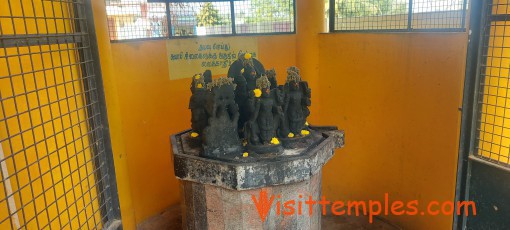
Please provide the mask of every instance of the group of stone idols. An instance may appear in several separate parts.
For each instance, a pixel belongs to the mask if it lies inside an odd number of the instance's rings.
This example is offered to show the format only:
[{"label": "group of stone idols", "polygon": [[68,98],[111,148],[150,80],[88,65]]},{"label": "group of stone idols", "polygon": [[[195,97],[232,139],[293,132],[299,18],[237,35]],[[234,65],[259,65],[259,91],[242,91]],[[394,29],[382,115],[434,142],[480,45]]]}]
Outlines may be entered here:
[{"label": "group of stone idols", "polygon": [[228,156],[235,156],[241,152],[245,158],[250,153],[264,154],[269,153],[279,154],[283,151],[286,142],[294,142],[307,137],[311,131],[308,127],[307,118],[310,113],[308,108],[311,104],[311,91],[306,81],[302,81],[298,68],[294,67],[287,68],[287,78],[284,85],[277,85],[276,72],[273,68],[266,71],[261,63],[249,53],[242,55],[230,66],[227,77],[223,77],[213,80],[211,71],[207,70],[203,73],[194,76],[191,85],[192,94],[189,105],[192,115],[192,131],[190,135],[193,140],[202,144],[204,150],[202,156],[222,158]]}]

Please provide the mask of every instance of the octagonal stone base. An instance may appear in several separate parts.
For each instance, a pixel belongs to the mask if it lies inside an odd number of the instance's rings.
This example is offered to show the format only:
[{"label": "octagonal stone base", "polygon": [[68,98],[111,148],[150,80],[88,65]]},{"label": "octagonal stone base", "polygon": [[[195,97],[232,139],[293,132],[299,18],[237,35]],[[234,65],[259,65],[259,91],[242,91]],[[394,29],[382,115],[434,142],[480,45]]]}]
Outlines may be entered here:
[{"label": "octagonal stone base", "polygon": [[[343,147],[344,139],[343,131],[339,131],[334,127],[311,127],[311,138],[291,149],[285,149],[283,154],[271,157],[250,154],[249,158],[215,159],[201,157],[201,147],[193,144],[189,134],[190,130],[171,136],[173,151],[175,176],[181,180],[181,201],[183,217],[183,229],[320,229],[321,212],[320,205],[313,205],[312,214],[309,214],[309,206],[304,204],[310,197],[315,201],[320,200],[322,167],[330,160],[334,153],[334,149]],[[262,220],[260,212],[263,208],[257,208],[256,204],[262,200],[266,200],[267,215]],[[294,213],[285,215],[285,211],[291,211],[283,205],[288,201],[294,201]],[[273,195],[273,201],[269,202]]]},{"label": "octagonal stone base", "polygon": [[[319,172],[307,180],[290,184],[241,191],[226,189],[221,187],[186,181],[181,181],[181,205],[183,221],[183,229],[230,229],[234,230],[239,229],[321,229],[321,205],[314,205],[312,215],[309,215],[309,210],[308,205],[305,205],[305,200],[312,196],[312,200],[319,200],[321,195],[321,172]],[[253,199],[254,198],[259,202],[262,191],[266,192],[269,199],[271,195],[274,195],[274,199],[270,206],[271,208],[263,222]],[[290,200],[295,200],[296,204],[294,208],[295,214],[291,215],[283,215],[284,210],[283,203]],[[302,201],[302,215],[297,215],[298,210],[297,202]],[[277,202],[280,201],[280,215],[277,214]]]}]

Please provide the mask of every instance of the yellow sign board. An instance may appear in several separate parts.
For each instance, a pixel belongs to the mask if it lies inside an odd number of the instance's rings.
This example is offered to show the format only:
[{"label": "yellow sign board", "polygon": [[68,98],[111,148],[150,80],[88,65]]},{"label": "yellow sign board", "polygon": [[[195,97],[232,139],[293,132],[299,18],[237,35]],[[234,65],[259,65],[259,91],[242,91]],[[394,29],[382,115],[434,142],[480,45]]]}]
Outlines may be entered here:
[{"label": "yellow sign board", "polygon": [[251,37],[197,37],[199,38],[176,39],[167,40],[167,55],[170,79],[173,80],[186,78],[190,78],[197,73],[202,73],[207,69],[211,70],[213,75],[226,75],[229,67],[231,63],[237,60],[239,54],[250,52],[255,59],[257,57],[258,49],[257,38]]}]

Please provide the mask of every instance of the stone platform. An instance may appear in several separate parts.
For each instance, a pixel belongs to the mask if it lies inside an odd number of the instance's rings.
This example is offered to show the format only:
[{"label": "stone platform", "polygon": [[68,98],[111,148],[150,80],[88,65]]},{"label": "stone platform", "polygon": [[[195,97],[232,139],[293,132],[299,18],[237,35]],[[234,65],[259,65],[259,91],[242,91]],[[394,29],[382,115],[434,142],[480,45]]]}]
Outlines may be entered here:
[{"label": "stone platform", "polygon": [[[240,152],[239,157],[228,159],[211,159],[199,156],[203,149],[194,143],[189,130],[176,134],[171,137],[173,152],[175,176],[181,180],[181,200],[183,229],[320,229],[322,216],[319,205],[315,205],[312,214],[308,215],[308,206],[302,205],[302,214],[298,215],[298,201],[303,203],[310,197],[314,200],[319,200],[321,196],[321,178],[322,168],[332,157],[335,149],[343,147],[344,141],[344,134],[335,127],[326,127],[310,126],[311,133],[305,145],[298,148],[284,150],[283,154],[272,156],[252,154],[243,158]],[[267,196],[268,211],[262,220],[255,201],[263,200]],[[282,215],[285,209],[284,202],[295,200],[295,215]],[[268,201],[273,196],[273,202]]]},{"label": "stone platform", "polygon": [[[366,230],[400,230],[401,228],[391,223],[384,219],[377,217],[374,218],[374,222],[370,224],[367,216],[341,216],[327,215],[322,217],[321,222],[321,230],[357,230],[361,229]],[[168,208],[162,212],[144,221],[137,226],[137,230],[182,230],[182,221],[181,208],[179,205],[175,205]]]}]

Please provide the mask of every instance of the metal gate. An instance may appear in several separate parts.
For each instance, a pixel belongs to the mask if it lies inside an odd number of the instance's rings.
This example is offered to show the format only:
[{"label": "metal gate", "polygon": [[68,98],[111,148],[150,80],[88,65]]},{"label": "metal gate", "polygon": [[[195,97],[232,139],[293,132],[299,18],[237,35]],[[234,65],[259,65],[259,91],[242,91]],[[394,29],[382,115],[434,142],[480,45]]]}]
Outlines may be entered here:
[{"label": "metal gate", "polygon": [[476,215],[460,216],[455,217],[454,229],[510,229],[510,85],[510,0],[492,0],[490,1],[471,1],[471,24],[464,94],[460,151],[457,185],[457,199],[474,201],[476,205]]},{"label": "metal gate", "polygon": [[102,82],[100,73],[90,0],[0,0],[0,174],[0,229],[101,229],[114,223],[118,224],[120,215],[105,108]]}]

